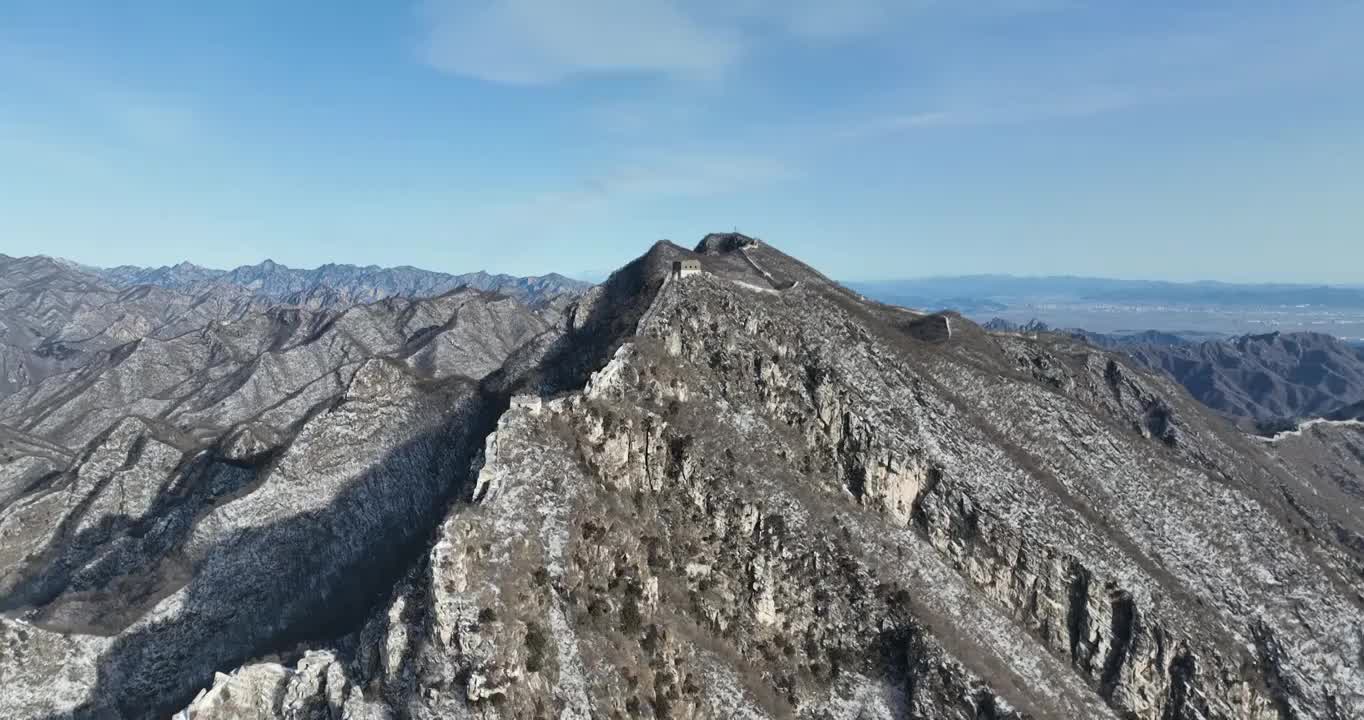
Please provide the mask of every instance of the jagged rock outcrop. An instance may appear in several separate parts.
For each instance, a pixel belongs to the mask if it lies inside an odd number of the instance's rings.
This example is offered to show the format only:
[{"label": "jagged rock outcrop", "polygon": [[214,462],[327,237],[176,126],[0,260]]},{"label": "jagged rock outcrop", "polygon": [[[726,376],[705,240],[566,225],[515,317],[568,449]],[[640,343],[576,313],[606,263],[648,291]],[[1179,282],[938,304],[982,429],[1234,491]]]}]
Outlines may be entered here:
[{"label": "jagged rock outcrop", "polygon": [[393,717],[383,705],[364,700],[362,690],[351,682],[341,662],[330,652],[307,652],[295,667],[286,667],[276,662],[264,662],[248,665],[228,675],[220,673],[215,677],[213,686],[200,692],[190,706],[175,715],[172,720],[252,720],[256,718],[277,716],[289,720],[389,720]]},{"label": "jagged rock outcrop", "polygon": [[[706,240],[702,275],[671,280],[671,262],[696,255],[664,242],[568,310],[562,331],[540,336],[475,386],[430,385],[396,357],[363,362],[342,400],[319,410],[278,453],[230,462],[261,469],[231,502],[203,502],[183,552],[194,571],[186,588],[126,613],[131,624],[113,640],[87,640],[98,671],[73,683],[77,717],[129,716],[151,706],[212,718],[375,717],[963,718],[1342,719],[1364,715],[1364,549],[1355,542],[1364,520],[1318,496],[1328,475],[1210,415],[1172,381],[1136,370],[1119,357],[1061,337],[994,336],[954,316],[944,336],[915,333],[924,316],[866,301],[767,245]],[[27,617],[41,634],[15,643],[14,657],[52,657],[52,608],[79,607],[80,593],[48,601],[31,589]],[[40,718],[72,707],[45,699],[42,678],[0,690],[0,709]],[[35,589],[78,564],[45,559],[21,577]],[[98,445],[109,456],[157,428],[131,425]],[[238,432],[225,446],[239,459],[268,444]],[[397,458],[372,460],[397,444]]]}]

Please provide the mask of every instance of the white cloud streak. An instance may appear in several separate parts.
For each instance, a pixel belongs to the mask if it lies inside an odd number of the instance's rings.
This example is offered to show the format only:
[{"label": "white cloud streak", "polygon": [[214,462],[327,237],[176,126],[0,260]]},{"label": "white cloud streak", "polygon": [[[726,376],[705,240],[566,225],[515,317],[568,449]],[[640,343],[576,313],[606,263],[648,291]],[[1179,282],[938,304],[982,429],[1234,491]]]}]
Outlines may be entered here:
[{"label": "white cloud streak", "polygon": [[1349,85],[1349,78],[1364,82],[1364,64],[1351,49],[1364,22],[1364,3],[1341,1],[1291,9],[1252,7],[1218,13],[1191,10],[1172,13],[1161,25],[1120,35],[1095,33],[1051,45],[1031,46],[1022,51],[971,54],[963,58],[933,58],[933,87],[910,96],[901,92],[847,120],[836,134],[848,139],[939,128],[982,127],[1083,119],[1131,110],[1261,94],[1309,84],[1320,86]]},{"label": "white cloud streak", "polygon": [[[47,49],[8,43],[0,37],[0,85],[12,84],[19,88],[38,88],[45,104],[91,124],[103,138],[104,144],[135,149],[181,147],[200,140],[204,129],[203,117],[183,98],[136,88],[97,67],[87,67],[71,63]],[[38,128],[42,134],[55,134],[50,128]],[[6,120],[5,108],[0,106],[0,120]],[[22,124],[19,120],[10,119],[14,125]]]},{"label": "white cloud streak", "polygon": [[163,98],[123,93],[102,95],[96,102],[100,113],[118,134],[139,145],[162,147],[177,146],[192,142],[196,139],[201,128],[199,115],[187,105]]},{"label": "white cloud streak", "polygon": [[702,198],[760,190],[796,177],[798,172],[781,161],[762,155],[738,153],[710,153],[681,150],[660,150],[635,153],[601,172],[585,178],[575,187],[552,189],[484,207],[481,225],[531,232],[577,223],[586,224],[590,219],[607,214],[619,204],[655,200]]},{"label": "white cloud streak", "polygon": [[424,32],[420,53],[427,63],[442,71],[496,83],[519,85],[539,85],[592,74],[717,75],[746,59],[751,48],[772,40],[825,43],[888,32],[919,15],[990,17],[1052,10],[1070,5],[1068,0],[978,0],[967,7],[939,0],[426,0],[419,7]]},{"label": "white cloud streak", "polygon": [[422,53],[429,64],[441,70],[494,82],[513,84],[542,84],[591,73],[714,73],[737,61],[743,49],[739,33],[701,22],[667,0],[482,0],[475,2],[456,0],[429,0],[422,9],[428,32]]},{"label": "white cloud streak", "polygon": [[1068,8],[1072,0],[976,0],[968,5],[942,0],[422,0],[419,13],[423,32],[419,55],[436,70],[507,85],[539,85],[595,74],[716,75],[742,62],[753,47],[772,40],[825,44],[890,31],[919,16],[956,16],[983,19]]}]

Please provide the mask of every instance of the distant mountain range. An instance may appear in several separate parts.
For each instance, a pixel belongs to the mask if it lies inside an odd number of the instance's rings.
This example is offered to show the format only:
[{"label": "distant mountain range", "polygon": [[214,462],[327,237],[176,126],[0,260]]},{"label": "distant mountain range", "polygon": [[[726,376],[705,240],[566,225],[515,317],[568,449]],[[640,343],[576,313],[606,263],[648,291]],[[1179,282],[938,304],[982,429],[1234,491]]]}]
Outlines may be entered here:
[{"label": "distant mountain range", "polygon": [[1052,327],[1046,323],[1036,319],[1021,323],[999,318],[994,318],[983,323],[981,327],[992,332],[1000,332],[1030,334],[1056,332],[1064,333],[1083,340],[1097,347],[1108,349],[1120,349],[1140,345],[1186,345],[1211,340],[1218,340],[1226,338],[1220,334],[1177,331],[1149,330],[1131,333],[1099,333],[1077,328],[1060,329]]},{"label": "distant mountain range", "polygon": [[243,290],[224,286],[217,292],[194,293],[152,286],[121,288],[68,262],[45,257],[12,258],[0,254],[0,398],[56,374],[79,367],[99,353],[144,338],[169,338],[196,330],[212,322],[236,320],[271,304]]},{"label": "distant mountain range", "polygon": [[591,284],[556,274],[527,277],[482,272],[454,275],[407,266],[391,267],[328,264],[312,269],[291,268],[268,259],[260,263],[228,270],[211,269],[185,262],[176,265],[151,268],[127,265],[93,271],[107,281],[122,287],[144,285],[192,291],[227,285],[245,289],[258,296],[302,306],[317,308],[374,301],[387,297],[433,297],[461,287],[466,287],[534,302],[566,294],[575,295],[585,291]]},{"label": "distant mountain range", "polygon": [[1184,283],[1073,277],[1018,277],[999,275],[978,275],[852,284],[862,295],[887,303],[926,310],[953,310],[981,323],[995,317],[1022,325],[1035,318],[1053,327],[1082,328],[1093,332],[1127,334],[1148,329],[1177,330],[1182,334],[1197,333],[1205,337],[1259,334],[1275,330],[1285,332],[1324,332],[1343,338],[1364,341],[1364,287],[1204,282]]},{"label": "distant mountain range", "polygon": [[44,256],[16,258],[0,254],[0,398],[48,378],[97,361],[101,354],[142,339],[169,340],[215,323],[239,321],[274,308],[305,310],[316,315],[315,322],[324,323],[346,309],[390,298],[436,298],[462,288],[512,298],[532,309],[559,309],[592,285],[560,276],[524,277],[478,273],[452,275],[409,267],[388,268],[327,265],[311,270],[294,269],[269,261],[224,272],[187,263],[154,269],[127,265],[104,270]]},{"label": "distant mountain range", "polygon": [[1233,419],[1248,420],[1269,433],[1311,418],[1356,419],[1364,412],[1364,345],[1352,344],[1322,333],[1271,333],[1214,339],[1160,331],[1120,334],[1095,333],[1077,329],[1053,330],[1039,320],[1020,324],[996,318],[983,325],[988,331],[1029,334],[1056,332],[1104,349],[1123,352],[1140,365],[1175,379],[1203,404]]},{"label": "distant mountain range", "polygon": [[1004,275],[974,275],[850,283],[850,287],[881,302],[931,309],[951,309],[968,313],[998,305],[1014,304],[1021,300],[1044,300],[1055,302],[1207,305],[1227,307],[1268,306],[1296,307],[1303,305],[1353,309],[1364,308],[1364,287],[1296,284],[1242,284],[1206,281],[1183,283],[1164,281],[1126,280],[1065,276],[1023,277]]},{"label": "distant mountain range", "polygon": [[1263,422],[1328,416],[1345,405],[1364,401],[1364,351],[1321,333],[1271,333],[1206,342],[1185,344],[1136,343],[1122,349],[1145,367],[1167,373],[1184,385],[1197,400],[1222,413]]}]

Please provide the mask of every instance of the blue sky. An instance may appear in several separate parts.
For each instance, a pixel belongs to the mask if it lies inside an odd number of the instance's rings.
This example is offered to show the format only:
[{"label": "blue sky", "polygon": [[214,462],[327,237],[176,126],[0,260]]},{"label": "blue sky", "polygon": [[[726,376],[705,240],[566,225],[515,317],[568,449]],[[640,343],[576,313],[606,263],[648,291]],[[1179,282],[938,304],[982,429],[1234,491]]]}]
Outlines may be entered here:
[{"label": "blue sky", "polygon": [[1105,0],[432,0],[418,2],[0,0],[0,253],[58,255],[93,264],[194,262],[227,267],[265,259],[309,267],[325,262],[412,264],[445,271],[590,272],[614,268],[662,237],[690,244],[709,230],[737,228],[755,234],[844,280],[987,272],[1354,283],[1364,281],[1364,3],[1359,0],[1151,2]]}]

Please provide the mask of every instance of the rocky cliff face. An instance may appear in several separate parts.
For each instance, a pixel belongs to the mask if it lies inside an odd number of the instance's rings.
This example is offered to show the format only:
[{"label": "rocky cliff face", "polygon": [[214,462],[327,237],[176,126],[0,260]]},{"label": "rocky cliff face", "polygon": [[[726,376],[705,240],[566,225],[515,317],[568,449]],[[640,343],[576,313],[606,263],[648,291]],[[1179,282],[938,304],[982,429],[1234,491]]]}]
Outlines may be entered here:
[{"label": "rocky cliff face", "polygon": [[[5,632],[0,706],[16,717],[143,717],[184,706],[180,718],[721,717],[770,718],[1352,718],[1364,715],[1364,519],[1323,493],[1327,475],[1304,468],[1309,460],[1233,431],[1169,381],[1134,370],[1117,356],[1061,339],[993,336],[954,315],[925,316],[868,302],[764,244],[709,238],[699,255],[662,243],[569,309],[562,332],[539,336],[476,384],[417,381],[398,359],[363,362],[340,400],[308,418],[296,438],[275,449],[238,434],[171,470],[164,428],[127,421],[102,438],[63,482],[96,490],[74,515],[36,492],[15,502],[34,509],[18,528],[58,523],[70,538],[86,515],[117,506],[121,521],[90,526],[124,540],[34,541]],[[86,560],[161,541],[168,559],[122,571],[117,592],[96,580],[129,565]],[[705,274],[671,281],[666,268],[679,258],[700,257]],[[189,520],[147,527],[161,503],[176,503]],[[150,491],[145,476],[178,478]]]}]

